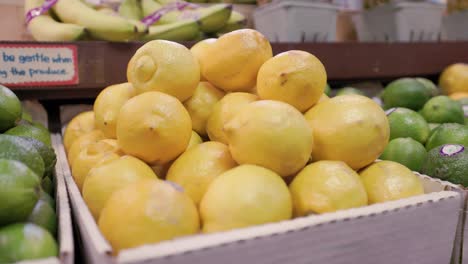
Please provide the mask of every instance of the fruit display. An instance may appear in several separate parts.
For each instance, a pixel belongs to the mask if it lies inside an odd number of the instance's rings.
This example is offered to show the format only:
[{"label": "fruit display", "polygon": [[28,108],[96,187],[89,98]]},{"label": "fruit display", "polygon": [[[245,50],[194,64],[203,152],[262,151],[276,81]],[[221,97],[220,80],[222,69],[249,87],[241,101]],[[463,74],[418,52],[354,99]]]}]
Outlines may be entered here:
[{"label": "fruit display", "polygon": [[58,222],[55,207],[53,184],[54,178],[53,171],[55,167],[56,157],[54,150],[51,145],[50,132],[41,124],[33,120],[23,107],[19,99],[11,90],[4,86],[0,86],[0,125],[0,182],[0,240],[0,263],[9,263],[53,257],[58,256],[57,227]]},{"label": "fruit display", "polygon": [[117,6],[103,2],[95,5],[78,0],[60,0],[51,5],[48,1],[38,0],[25,0],[24,6],[27,26],[34,39],[40,41],[66,41],[89,40],[103,40],[120,42],[136,40],[148,41],[158,39],[177,41],[185,41],[200,40],[211,36],[216,37],[231,31],[246,27],[247,20],[244,15],[234,10],[231,3],[214,3],[208,6],[203,6],[178,0],[124,0]]},{"label": "fruit display", "polygon": [[[382,99],[388,118],[390,126],[390,142],[386,147],[380,158],[384,160],[389,160],[401,163],[411,169],[418,172],[468,187],[468,174],[462,170],[468,160],[463,156],[464,150],[468,143],[468,92],[468,66],[464,64],[454,64],[448,66],[441,74],[438,87],[428,79],[420,78],[403,78],[395,80],[386,86],[382,94]],[[452,153],[453,148],[458,150]]]},{"label": "fruit display", "polygon": [[[248,28],[227,33],[220,37],[201,41],[190,49],[175,42],[164,40],[151,40],[136,51],[127,66],[127,82],[109,86],[102,90],[94,102],[93,110],[83,112],[73,117],[64,130],[63,141],[73,178],[101,232],[117,254],[123,250],[197,234],[208,234],[366,206],[424,194],[422,182],[410,168],[397,162],[377,160],[383,155],[391,156],[399,150],[388,144],[395,132],[391,129],[401,123],[389,121],[389,114],[372,99],[354,92],[345,92],[330,99],[326,68],[319,59],[308,51],[292,50],[273,55],[271,44],[261,33]],[[417,105],[422,108],[432,95],[428,86],[415,80],[408,89],[424,96]],[[424,131],[411,131],[416,143],[430,137],[429,127],[424,118],[420,117]],[[384,97],[392,98],[394,90]]]}]

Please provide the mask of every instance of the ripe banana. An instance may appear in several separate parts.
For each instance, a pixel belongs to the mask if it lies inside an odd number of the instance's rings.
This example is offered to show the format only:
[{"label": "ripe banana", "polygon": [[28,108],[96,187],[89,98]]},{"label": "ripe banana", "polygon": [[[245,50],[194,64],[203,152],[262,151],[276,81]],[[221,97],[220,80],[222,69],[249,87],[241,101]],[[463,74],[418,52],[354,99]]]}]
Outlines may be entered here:
[{"label": "ripe banana", "polygon": [[149,28],[149,33],[143,37],[143,40],[147,40],[161,39],[175,41],[188,41],[193,40],[198,37],[200,32],[198,24],[195,20],[185,20],[183,21],[177,22],[165,25],[154,25]]},{"label": "ripe banana", "polygon": [[178,0],[157,0],[157,1],[160,5],[164,5],[163,6],[177,1]]},{"label": "ripe banana", "polygon": [[[137,31],[142,33],[142,35],[148,33],[148,27],[138,19],[128,19],[128,21],[136,27]],[[121,16],[118,12],[113,9],[109,7],[104,7],[98,7],[96,10],[99,12],[104,13],[110,15],[117,16]]]},{"label": "ripe banana", "polygon": [[198,21],[200,25],[201,30],[206,33],[212,33],[217,31],[224,27],[231,15],[232,9],[232,5],[228,4],[216,4],[206,8],[201,8],[194,11],[199,17]]},{"label": "ripe banana", "polygon": [[93,38],[98,39],[112,41],[127,41],[137,39],[143,32],[139,32],[139,28],[130,21],[124,18],[100,12],[89,7],[79,0],[60,0],[53,7],[55,11],[61,20],[66,23],[70,23],[80,25],[85,27]]},{"label": "ripe banana", "polygon": [[141,5],[143,16],[145,17],[152,14],[153,13],[157,10],[163,7],[160,4],[154,0],[141,0]]},{"label": "ripe banana", "polygon": [[[34,39],[38,41],[73,41],[82,39],[86,35],[86,31],[84,27],[78,25],[62,23],[55,21],[48,12],[43,14],[32,19],[28,25],[28,28]],[[25,14],[32,9],[41,6],[45,0],[25,0],[24,6]]]},{"label": "ripe banana", "polygon": [[233,10],[231,14],[231,16],[223,28],[222,28],[216,33],[219,34],[223,34],[240,29],[245,28],[247,23],[247,21],[246,17],[242,14],[238,12]]},{"label": "ripe banana", "polygon": [[161,25],[173,23],[180,21],[187,20],[196,20],[199,22],[201,31],[208,33],[216,32],[224,26],[229,19],[231,14],[232,9],[232,5],[228,4],[216,4],[209,7],[193,9],[175,10],[163,15],[161,19],[154,24],[157,25]]},{"label": "ripe banana", "polygon": [[126,18],[128,19],[139,20],[143,18],[143,16],[142,9],[140,4],[140,0],[123,0],[119,7],[118,11],[121,16]]}]

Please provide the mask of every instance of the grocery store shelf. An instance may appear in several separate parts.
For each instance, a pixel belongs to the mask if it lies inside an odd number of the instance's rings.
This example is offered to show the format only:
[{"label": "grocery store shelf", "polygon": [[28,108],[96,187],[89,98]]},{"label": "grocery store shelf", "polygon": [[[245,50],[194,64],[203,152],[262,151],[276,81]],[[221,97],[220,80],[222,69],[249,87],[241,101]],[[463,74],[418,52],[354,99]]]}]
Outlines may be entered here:
[{"label": "grocery store shelf", "polygon": [[[414,43],[357,43],[272,43],[274,54],[289,50],[304,50],[315,54],[324,64],[327,70],[329,80],[334,81],[390,80],[394,78],[408,76],[437,76],[445,66],[457,62],[468,62],[468,42]],[[60,99],[93,98],[103,88],[109,85],[126,81],[126,69],[128,61],[137,49],[144,44],[140,42],[124,43],[94,42],[78,42],[74,43],[65,43],[77,45],[78,51],[79,84],[70,86],[30,87],[26,86],[13,88],[18,95],[24,98],[49,99]],[[28,42],[0,42],[18,44]],[[183,43],[189,47],[194,43]],[[37,45],[41,43],[33,42]]]}]

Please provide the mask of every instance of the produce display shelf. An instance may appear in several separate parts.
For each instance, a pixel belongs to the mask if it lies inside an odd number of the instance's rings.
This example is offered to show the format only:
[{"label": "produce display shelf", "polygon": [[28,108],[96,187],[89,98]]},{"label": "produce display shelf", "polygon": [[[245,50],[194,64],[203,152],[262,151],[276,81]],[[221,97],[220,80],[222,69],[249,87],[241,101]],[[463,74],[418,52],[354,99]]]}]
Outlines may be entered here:
[{"label": "produce display shelf", "polygon": [[[431,77],[438,76],[445,67],[456,62],[468,62],[468,42],[408,43],[370,43],[346,42],[344,43],[273,43],[272,46],[275,54],[289,50],[303,50],[313,53],[324,63],[330,81],[390,80],[395,78],[407,76],[427,76]],[[100,90],[109,85],[126,81],[126,70],[128,61],[143,42],[117,43],[93,41],[92,42],[54,43],[30,42],[0,42],[0,45],[32,44],[36,47],[54,44],[76,46],[77,51],[78,83],[73,85],[45,86],[29,85],[12,87],[21,98],[31,98],[43,100],[50,99],[72,99],[95,98]],[[182,43],[190,48],[194,43]]]}]

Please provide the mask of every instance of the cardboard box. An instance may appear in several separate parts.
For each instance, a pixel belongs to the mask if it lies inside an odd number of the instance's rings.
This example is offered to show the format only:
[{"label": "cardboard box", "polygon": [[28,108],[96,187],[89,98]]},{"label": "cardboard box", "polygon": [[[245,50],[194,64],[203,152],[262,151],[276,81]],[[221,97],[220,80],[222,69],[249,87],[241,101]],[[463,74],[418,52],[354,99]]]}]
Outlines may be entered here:
[{"label": "cardboard box", "polygon": [[[424,186],[426,194],[396,201],[320,215],[309,216],[292,220],[206,235],[194,235],[123,251],[117,256],[113,256],[111,247],[100,232],[71,175],[66,157],[65,151],[62,146],[59,151],[59,161],[65,172],[65,177],[75,218],[82,238],[85,260],[90,263],[242,263],[325,263],[329,264],[348,263],[432,263],[437,264],[449,262],[452,256],[457,264],[461,253],[461,239],[462,229],[458,224],[460,219],[464,196],[460,188],[452,184],[418,174]],[[64,125],[80,111],[88,110],[91,106],[76,106],[71,108],[63,108],[61,119]]]}]

